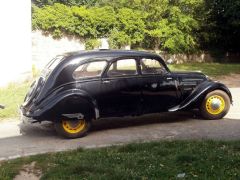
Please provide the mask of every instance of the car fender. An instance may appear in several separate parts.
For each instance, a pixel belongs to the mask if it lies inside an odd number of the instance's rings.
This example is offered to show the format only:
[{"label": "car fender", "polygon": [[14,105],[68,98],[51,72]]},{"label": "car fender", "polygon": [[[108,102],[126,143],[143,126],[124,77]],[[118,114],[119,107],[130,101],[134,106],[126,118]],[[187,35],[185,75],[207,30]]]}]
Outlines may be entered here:
[{"label": "car fender", "polygon": [[212,81],[208,80],[210,81],[205,81],[197,86],[187,98],[178,105],[174,107],[167,110],[171,112],[181,110],[192,106],[195,102],[196,103],[204,97],[210,92],[216,90],[221,90],[225,92],[229,96],[231,104],[233,102],[232,100],[232,96],[230,90],[223,84],[219,82],[215,81]]},{"label": "car fender", "polygon": [[[38,117],[45,113],[61,102],[71,97],[77,98],[79,101],[84,100],[87,102],[87,106],[93,109],[94,111],[94,118],[99,118],[99,111],[97,103],[88,93],[82,90],[76,89],[69,89],[64,91],[62,90],[58,90],[53,92],[49,95],[41,102],[37,105],[36,106],[34,112],[34,116]],[[77,116],[79,116],[79,113],[76,113]],[[72,114],[72,118],[73,116],[75,114]],[[69,113],[68,116],[71,116]]]}]

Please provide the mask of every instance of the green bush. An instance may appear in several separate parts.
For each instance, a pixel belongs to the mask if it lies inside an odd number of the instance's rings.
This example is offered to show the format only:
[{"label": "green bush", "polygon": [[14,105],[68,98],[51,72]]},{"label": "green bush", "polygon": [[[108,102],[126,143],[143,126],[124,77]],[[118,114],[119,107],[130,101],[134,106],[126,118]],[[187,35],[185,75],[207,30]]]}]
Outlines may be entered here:
[{"label": "green bush", "polygon": [[99,48],[99,47],[101,44],[100,40],[96,39],[89,39],[85,41],[85,47],[87,50],[91,50],[94,49]]},{"label": "green bush", "polygon": [[[110,47],[115,48],[120,48],[127,45],[130,45],[134,47],[147,45],[147,48],[155,48],[173,53],[191,52],[197,47],[196,43],[196,39],[193,32],[198,28],[198,21],[188,12],[184,12],[186,4],[171,4],[166,1],[162,1],[162,8],[159,9],[159,5],[155,4],[155,6],[147,7],[149,11],[140,8],[141,3],[134,10],[134,6],[128,8],[124,7],[110,7],[111,4],[97,7],[75,6],[69,6],[58,3],[41,7],[33,6],[32,9],[32,23],[33,29],[39,29],[47,33],[51,33],[54,38],[59,38],[65,35],[70,35],[78,37],[82,39],[90,39],[92,40],[87,40],[87,48],[94,48],[92,39],[104,38],[109,38]],[[187,7],[191,9],[191,10],[195,8]]]},{"label": "green bush", "polygon": [[[32,0],[33,6],[33,27],[50,33],[55,37],[59,37],[66,33],[67,34],[80,36],[82,38],[88,38],[92,39],[102,37],[111,37],[110,41],[114,47],[124,46],[127,43],[134,47],[139,46],[150,49],[157,49],[174,53],[191,53],[197,50],[220,51],[224,53],[229,52],[240,52],[240,12],[240,0],[158,0],[154,1],[150,0]],[[61,3],[62,5],[56,4]]]}]

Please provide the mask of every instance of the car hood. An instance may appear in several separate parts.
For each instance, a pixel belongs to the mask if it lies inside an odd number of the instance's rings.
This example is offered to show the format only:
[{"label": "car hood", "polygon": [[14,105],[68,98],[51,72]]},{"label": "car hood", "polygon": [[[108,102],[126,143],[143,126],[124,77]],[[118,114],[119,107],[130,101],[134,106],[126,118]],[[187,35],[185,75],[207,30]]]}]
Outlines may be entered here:
[{"label": "car hood", "polygon": [[208,78],[209,77],[200,72],[196,72],[180,71],[174,71],[176,72],[172,72],[172,74],[181,80],[187,79],[190,80],[190,79],[195,80],[207,80]]},{"label": "car hood", "polygon": [[207,80],[208,80],[208,77],[202,73],[200,72],[173,72],[172,74],[178,79],[179,85],[180,91],[181,89],[183,99],[187,97],[198,85]]},{"label": "car hood", "polygon": [[191,75],[192,76],[205,76],[202,72],[198,71],[173,71],[172,73],[176,75],[185,76],[183,75],[187,76]]}]

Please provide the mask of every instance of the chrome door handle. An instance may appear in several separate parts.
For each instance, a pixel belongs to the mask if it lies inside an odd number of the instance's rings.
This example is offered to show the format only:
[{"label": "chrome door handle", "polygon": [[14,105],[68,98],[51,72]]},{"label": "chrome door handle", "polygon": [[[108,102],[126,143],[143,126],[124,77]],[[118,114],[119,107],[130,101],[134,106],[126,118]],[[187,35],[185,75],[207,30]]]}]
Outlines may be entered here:
[{"label": "chrome door handle", "polygon": [[106,81],[102,81],[102,83],[107,84],[111,83],[110,82],[109,80],[104,80]]},{"label": "chrome door handle", "polygon": [[168,77],[165,79],[169,80],[173,80],[173,78],[172,77]]}]

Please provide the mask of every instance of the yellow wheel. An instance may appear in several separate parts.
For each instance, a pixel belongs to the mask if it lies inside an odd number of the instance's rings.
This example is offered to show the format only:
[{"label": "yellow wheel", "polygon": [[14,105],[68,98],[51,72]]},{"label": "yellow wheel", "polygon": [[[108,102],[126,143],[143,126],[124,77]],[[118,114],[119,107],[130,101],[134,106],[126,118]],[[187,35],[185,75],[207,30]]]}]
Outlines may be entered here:
[{"label": "yellow wheel", "polygon": [[203,101],[200,109],[201,111],[202,116],[207,119],[220,119],[224,117],[228,112],[230,107],[230,100],[228,95],[223,91],[219,90],[214,90],[216,91],[213,91],[208,94],[207,95]]},{"label": "yellow wheel", "polygon": [[209,113],[213,115],[217,115],[221,113],[225,108],[225,102],[224,98],[218,95],[213,95],[209,97],[206,101],[206,109],[208,112]]},{"label": "yellow wheel", "polygon": [[77,138],[85,136],[90,128],[91,124],[91,122],[89,120],[85,119],[78,119],[80,120],[73,119],[75,120],[67,119],[62,119],[61,121],[57,122],[55,122],[55,128],[57,132],[65,137],[70,138]]}]

